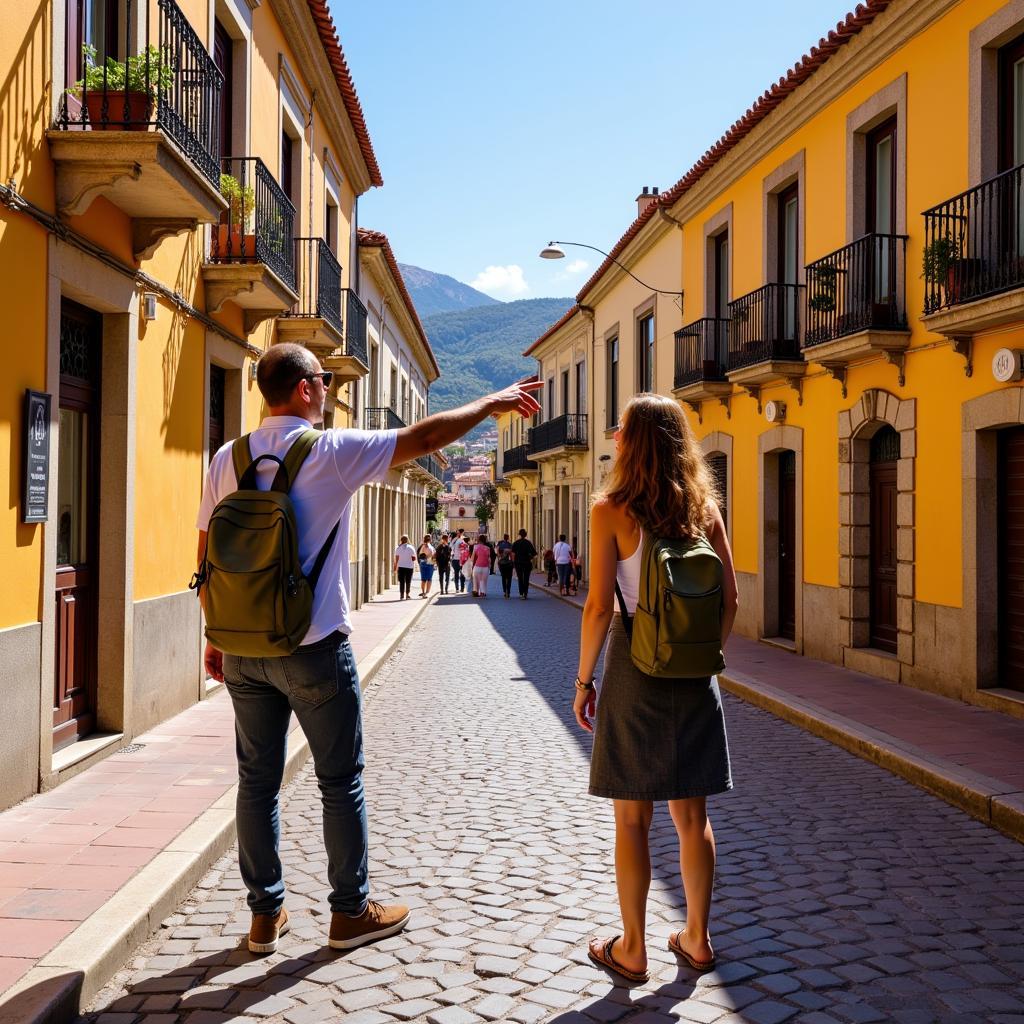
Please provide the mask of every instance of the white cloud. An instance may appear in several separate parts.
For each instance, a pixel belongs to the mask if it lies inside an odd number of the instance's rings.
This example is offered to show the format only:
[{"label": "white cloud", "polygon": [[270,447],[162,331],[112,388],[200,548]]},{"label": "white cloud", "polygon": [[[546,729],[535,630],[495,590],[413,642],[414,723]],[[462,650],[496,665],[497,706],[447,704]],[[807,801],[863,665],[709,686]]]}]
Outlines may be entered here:
[{"label": "white cloud", "polygon": [[520,297],[529,291],[529,286],[524,277],[522,268],[514,264],[504,266],[490,265],[480,272],[470,284],[474,288],[498,299],[515,298]]},{"label": "white cloud", "polygon": [[581,274],[589,268],[589,262],[584,259],[577,258],[568,263],[561,271],[556,274],[554,280],[559,281],[566,281]]}]

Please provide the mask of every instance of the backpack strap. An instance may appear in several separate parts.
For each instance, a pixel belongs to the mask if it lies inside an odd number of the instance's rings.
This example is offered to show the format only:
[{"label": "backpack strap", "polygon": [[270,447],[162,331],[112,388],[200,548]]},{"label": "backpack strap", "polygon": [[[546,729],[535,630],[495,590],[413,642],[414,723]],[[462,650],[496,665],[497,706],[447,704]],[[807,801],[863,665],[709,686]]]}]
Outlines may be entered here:
[{"label": "backpack strap", "polygon": [[282,461],[279,469],[271,486],[271,490],[287,493],[291,488],[302,465],[316,443],[321,433],[314,429],[309,429],[304,431],[291,446]]},{"label": "backpack strap", "polygon": [[236,478],[236,482],[240,482],[252,461],[251,447],[249,441],[250,435],[246,434],[236,438],[232,445],[232,457]]},{"label": "backpack strap", "polygon": [[615,590],[619,605],[622,622],[627,636],[627,640],[631,642],[632,636],[632,617],[628,612],[622,591],[616,580]]}]

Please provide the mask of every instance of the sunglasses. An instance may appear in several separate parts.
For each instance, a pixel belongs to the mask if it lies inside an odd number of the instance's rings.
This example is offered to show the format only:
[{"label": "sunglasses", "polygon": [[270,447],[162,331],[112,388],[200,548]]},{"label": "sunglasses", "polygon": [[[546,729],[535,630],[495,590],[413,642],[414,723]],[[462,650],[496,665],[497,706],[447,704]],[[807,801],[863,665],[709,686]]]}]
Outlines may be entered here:
[{"label": "sunglasses", "polygon": [[321,371],[321,372],[305,375],[297,379],[295,385],[304,380],[311,381],[316,378],[320,378],[325,389],[329,388],[332,382],[334,376],[333,371]]}]

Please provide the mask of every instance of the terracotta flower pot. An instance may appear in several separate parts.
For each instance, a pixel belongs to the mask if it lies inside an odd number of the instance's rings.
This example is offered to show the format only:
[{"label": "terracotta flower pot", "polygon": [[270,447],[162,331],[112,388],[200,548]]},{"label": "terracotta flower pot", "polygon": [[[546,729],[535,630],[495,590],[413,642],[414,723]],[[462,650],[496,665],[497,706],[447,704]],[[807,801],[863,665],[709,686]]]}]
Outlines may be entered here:
[{"label": "terracotta flower pot", "polygon": [[[148,130],[153,104],[152,98],[145,92],[104,91],[86,92],[84,99],[92,131],[144,131]],[[125,109],[127,97],[128,119],[125,121]]]},{"label": "terracotta flower pot", "polygon": [[220,224],[213,240],[213,258],[250,261],[256,259],[256,234],[244,234],[241,225],[234,225]]}]

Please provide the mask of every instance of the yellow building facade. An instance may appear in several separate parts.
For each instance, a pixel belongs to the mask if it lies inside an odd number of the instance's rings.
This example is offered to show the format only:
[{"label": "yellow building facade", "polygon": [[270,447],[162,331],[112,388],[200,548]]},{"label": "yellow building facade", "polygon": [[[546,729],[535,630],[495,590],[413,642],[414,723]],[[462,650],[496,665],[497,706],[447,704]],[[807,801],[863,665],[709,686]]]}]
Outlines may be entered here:
[{"label": "yellow building facade", "polygon": [[1021,500],[1024,433],[1020,382],[1024,343],[1024,215],[1017,190],[1024,175],[1024,4],[991,0],[880,0],[859,8],[759,100],[673,188],[639,197],[640,213],[578,297],[578,305],[528,352],[539,360],[589,318],[593,369],[592,486],[599,489],[615,456],[612,435],[626,397],[644,389],[676,396],[685,408],[719,481],[740,584],[738,632],[891,680],[1018,714],[1024,711],[1024,619]]},{"label": "yellow building facade", "polygon": [[9,333],[0,396],[1,461],[10,492],[0,517],[0,549],[9,584],[0,595],[0,674],[9,718],[0,745],[0,807],[54,785],[205,694],[199,606],[187,585],[196,563],[196,512],[211,451],[258,423],[264,410],[252,374],[255,359],[275,340],[294,340],[311,347],[337,376],[326,419],[337,426],[350,423],[356,383],[367,373],[365,309],[354,288],[356,197],[382,181],[350,75],[323,0],[85,0],[9,0],[0,45],[0,181],[0,252],[5,272],[0,288]]}]

